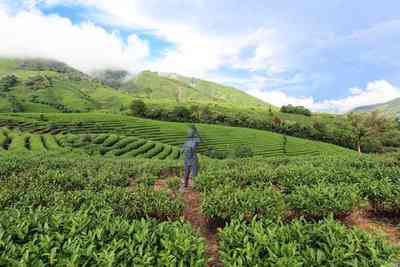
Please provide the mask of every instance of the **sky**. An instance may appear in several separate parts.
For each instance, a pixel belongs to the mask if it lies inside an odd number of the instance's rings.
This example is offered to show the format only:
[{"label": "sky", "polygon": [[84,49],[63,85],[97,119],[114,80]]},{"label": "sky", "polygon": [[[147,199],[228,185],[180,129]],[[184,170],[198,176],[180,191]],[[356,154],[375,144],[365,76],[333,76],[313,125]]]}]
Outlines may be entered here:
[{"label": "sky", "polygon": [[289,104],[303,105],[315,111],[342,113],[359,106],[381,103],[400,97],[400,2],[396,0],[369,1],[361,0],[304,0],[300,1],[286,0],[275,1],[271,0],[112,0],[0,0],[0,56],[25,57],[46,57],[63,61],[85,72],[106,68],[125,69],[135,73],[145,70],[172,72],[231,85],[261,99],[278,106]]}]

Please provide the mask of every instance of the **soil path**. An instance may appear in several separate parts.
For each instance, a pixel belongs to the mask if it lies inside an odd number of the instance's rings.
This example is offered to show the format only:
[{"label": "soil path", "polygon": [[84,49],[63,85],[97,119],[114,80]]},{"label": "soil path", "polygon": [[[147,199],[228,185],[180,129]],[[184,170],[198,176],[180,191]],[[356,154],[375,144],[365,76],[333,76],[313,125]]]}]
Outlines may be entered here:
[{"label": "soil path", "polygon": [[[204,240],[206,245],[206,253],[209,260],[208,265],[210,267],[218,267],[223,266],[219,259],[219,250],[217,236],[217,227],[209,224],[207,218],[202,214],[201,207],[201,198],[200,193],[193,190],[192,186],[191,184],[186,191],[182,193],[183,199],[185,206],[183,216],[185,221],[191,224],[194,229],[199,233]],[[166,179],[158,179],[155,184],[155,190],[165,190],[170,191],[168,188]]]},{"label": "soil path", "polygon": [[353,212],[348,216],[342,220],[345,224],[349,226],[353,226],[372,233],[377,233],[382,234],[387,237],[389,241],[397,245],[400,245],[400,234],[398,228],[393,224],[382,220],[378,218],[373,216],[364,210],[358,210]]}]

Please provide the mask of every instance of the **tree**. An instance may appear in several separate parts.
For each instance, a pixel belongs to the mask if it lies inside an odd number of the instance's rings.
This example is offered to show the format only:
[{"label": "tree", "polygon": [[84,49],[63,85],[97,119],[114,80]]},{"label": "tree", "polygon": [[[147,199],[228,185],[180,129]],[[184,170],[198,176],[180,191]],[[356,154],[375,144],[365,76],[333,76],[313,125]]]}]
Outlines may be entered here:
[{"label": "tree", "polygon": [[176,119],[179,120],[183,121],[184,120],[190,118],[191,113],[186,107],[182,106],[176,106],[173,111],[174,114]]},{"label": "tree", "polygon": [[0,80],[0,91],[6,91],[4,92],[10,91],[11,88],[17,85],[18,81],[18,77],[13,74],[9,75],[7,75],[2,77]]},{"label": "tree", "polygon": [[52,81],[50,77],[43,75],[36,75],[28,78],[28,79],[25,83],[25,85],[33,90],[35,90],[44,89],[52,86]]},{"label": "tree", "polygon": [[199,106],[197,105],[192,105],[190,108],[191,116],[194,121],[200,121],[201,119],[201,111]]},{"label": "tree", "polygon": [[361,143],[363,139],[367,136],[368,130],[366,126],[366,117],[364,114],[360,113],[350,113],[347,117],[348,120],[351,126],[352,133],[353,135],[353,139],[356,146],[356,148],[360,155],[362,154],[361,147]]},{"label": "tree", "polygon": [[[351,129],[352,133],[353,141],[359,154],[362,154],[362,145],[365,140],[372,138],[379,138],[390,126],[389,120],[385,117],[380,115],[379,111],[375,111],[370,113],[351,113],[347,115],[347,119],[350,124]],[[368,142],[371,143],[371,141]]]},{"label": "tree", "polygon": [[144,116],[147,108],[145,103],[142,100],[136,99],[132,101],[130,105],[130,109],[133,115],[142,116]]},{"label": "tree", "polygon": [[283,113],[288,113],[299,114],[307,116],[312,116],[311,111],[303,106],[294,106],[290,104],[286,106],[282,106],[280,111]]},{"label": "tree", "polygon": [[282,121],[278,116],[274,115],[272,118],[272,123],[273,127],[277,128],[277,127],[281,126],[282,122]]},{"label": "tree", "polygon": [[212,112],[209,106],[208,105],[203,107],[202,106],[200,113],[201,111],[201,119],[205,122],[210,122],[210,121],[212,117]]}]

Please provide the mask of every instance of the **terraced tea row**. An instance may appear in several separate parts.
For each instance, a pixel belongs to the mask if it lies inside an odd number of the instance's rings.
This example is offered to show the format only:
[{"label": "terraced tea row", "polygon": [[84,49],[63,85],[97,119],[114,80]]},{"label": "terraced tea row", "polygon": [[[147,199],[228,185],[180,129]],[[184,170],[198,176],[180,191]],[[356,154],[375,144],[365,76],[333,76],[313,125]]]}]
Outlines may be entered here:
[{"label": "terraced tea row", "polygon": [[113,134],[87,135],[68,134],[58,136],[58,140],[64,147],[81,148],[93,154],[99,154],[103,156],[134,157],[151,158],[164,160],[165,159],[177,160],[182,156],[179,149],[172,146],[157,142],[144,140],[136,137],[126,137]]},{"label": "terraced tea row", "polygon": [[[184,123],[179,123],[165,122],[135,118],[135,117],[104,114],[46,114],[45,116],[38,114],[4,114],[0,116],[0,126],[6,126],[37,134],[111,134],[135,137],[174,146],[180,146],[186,141],[186,135],[189,125]],[[290,137],[284,137],[281,135],[270,132],[244,128],[229,127],[216,125],[196,124],[203,141],[199,149],[200,152],[204,152],[210,149],[214,149],[218,151],[229,153],[239,146],[246,146],[252,149],[254,155],[266,157],[277,156],[285,154],[289,156],[308,154],[316,154],[328,152],[338,153],[343,152],[348,150],[332,145]]]},{"label": "terraced tea row", "polygon": [[3,129],[0,135],[0,152],[14,154],[33,152],[67,152],[72,150],[81,152],[85,152],[91,155],[111,156],[132,158],[133,157],[151,158],[163,160],[168,159],[175,160],[179,159],[181,155],[179,149],[169,145],[163,144],[158,142],[148,141],[135,137],[127,137],[123,136],[102,134],[103,135],[80,135],[68,134],[64,135],[36,134],[32,134],[24,132],[11,131]]},{"label": "terraced tea row", "polygon": [[56,152],[64,152],[68,151],[62,147],[57,139],[54,135],[47,134],[39,135],[27,133],[19,133],[15,131],[10,131],[3,129],[0,133],[0,152],[7,152],[12,154],[14,153],[39,152],[53,151]]}]

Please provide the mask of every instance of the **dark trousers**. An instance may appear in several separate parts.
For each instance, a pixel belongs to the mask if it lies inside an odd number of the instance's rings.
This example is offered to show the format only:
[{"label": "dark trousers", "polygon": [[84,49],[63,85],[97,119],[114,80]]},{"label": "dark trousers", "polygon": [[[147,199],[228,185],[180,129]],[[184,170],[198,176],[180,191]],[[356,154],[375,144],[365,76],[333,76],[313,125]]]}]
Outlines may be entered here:
[{"label": "dark trousers", "polygon": [[192,161],[189,161],[185,162],[184,167],[184,175],[182,183],[183,183],[184,187],[188,187],[190,175],[191,173],[192,177],[193,177],[197,176],[198,172],[198,161],[196,160]]}]

